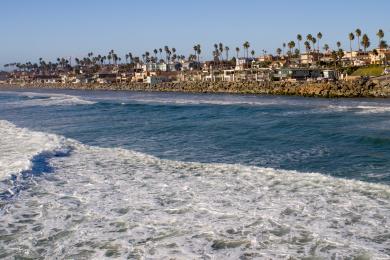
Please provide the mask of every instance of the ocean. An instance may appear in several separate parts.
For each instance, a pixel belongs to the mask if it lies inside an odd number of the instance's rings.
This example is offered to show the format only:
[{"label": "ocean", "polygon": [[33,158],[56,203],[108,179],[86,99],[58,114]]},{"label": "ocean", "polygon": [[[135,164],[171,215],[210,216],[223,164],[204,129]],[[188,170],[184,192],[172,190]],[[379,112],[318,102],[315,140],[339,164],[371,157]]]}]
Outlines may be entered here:
[{"label": "ocean", "polygon": [[2,89],[0,93],[0,258],[87,259],[119,258],[124,259],[390,259],[390,99],[330,99],[295,97],[217,94],[153,93],[108,91],[44,90]]}]

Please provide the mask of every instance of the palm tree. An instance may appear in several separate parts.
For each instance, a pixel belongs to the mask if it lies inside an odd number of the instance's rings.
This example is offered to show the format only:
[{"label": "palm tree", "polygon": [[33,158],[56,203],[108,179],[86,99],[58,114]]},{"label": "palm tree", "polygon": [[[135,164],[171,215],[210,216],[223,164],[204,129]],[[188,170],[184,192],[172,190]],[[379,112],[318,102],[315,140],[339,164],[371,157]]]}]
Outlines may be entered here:
[{"label": "palm tree", "polygon": [[300,43],[302,40],[303,39],[301,34],[299,34],[298,33],[297,38],[299,49],[300,53],[301,52],[301,48]]},{"label": "palm tree", "polygon": [[325,44],[323,48],[325,51],[326,52],[328,52],[330,48],[328,44]]},{"label": "palm tree", "polygon": [[344,56],[344,52],[343,49],[339,49],[337,52],[337,55],[340,61],[341,61]]},{"label": "palm tree", "polygon": [[254,59],[255,53],[255,51],[253,50],[251,51],[252,59]]},{"label": "palm tree", "polygon": [[282,49],[281,48],[277,48],[276,51],[277,54],[280,59],[281,52],[282,54]]},{"label": "palm tree", "polygon": [[290,41],[287,45],[288,45],[289,51],[289,56],[292,55],[293,52],[292,51],[295,46],[295,42],[294,41]]},{"label": "palm tree", "polygon": [[166,54],[166,62],[168,65],[170,58],[170,50],[168,46],[166,46],[165,45],[164,50]]},{"label": "palm tree", "polygon": [[341,46],[341,42],[339,41],[338,40],[336,44],[338,48],[339,50]]},{"label": "palm tree", "polygon": [[352,32],[349,34],[350,48],[350,57],[352,63],[352,42],[355,38],[354,34]]},{"label": "palm tree", "polygon": [[160,59],[162,59],[162,55],[163,49],[161,48],[159,48]]},{"label": "palm tree", "polygon": [[234,49],[236,50],[237,60],[239,59],[239,55],[240,49],[241,48],[237,47]]},{"label": "palm tree", "polygon": [[323,36],[321,32],[318,32],[317,34],[318,42],[318,46],[317,47],[319,53],[320,40],[321,40]]},{"label": "palm tree", "polygon": [[194,45],[193,49],[195,54],[195,58],[196,56],[198,63],[199,61],[199,56],[201,53],[201,48],[200,44],[196,44],[198,45]]},{"label": "palm tree", "polygon": [[388,45],[386,41],[382,40],[381,40],[379,44],[379,48],[382,49],[387,49],[388,47]]},{"label": "palm tree", "polygon": [[362,38],[362,40],[361,44],[363,45],[364,51],[365,53],[367,49],[370,45],[370,41],[368,36],[366,35],[368,34],[364,34]]},{"label": "palm tree", "polygon": [[313,52],[315,52],[315,45],[317,41],[318,40],[314,37],[312,37],[312,40],[311,40],[313,44]]},{"label": "palm tree", "polygon": [[155,57],[156,60],[157,58],[158,50],[156,49],[153,50]]},{"label": "palm tree", "polygon": [[360,38],[362,33],[360,29],[356,29],[355,32],[357,38],[358,46],[358,50],[359,52],[361,48],[360,45]]},{"label": "palm tree", "polygon": [[134,60],[133,56],[131,52],[129,52],[128,56],[129,54],[129,60],[130,64],[133,64]]},{"label": "palm tree", "polygon": [[[306,38],[309,43],[312,42],[313,38],[312,34],[308,34],[306,37]],[[314,45],[313,48],[314,50]]]},{"label": "palm tree", "polygon": [[224,47],[222,43],[219,43],[218,47],[219,47],[218,51],[219,49],[219,55],[221,60],[223,60],[222,53],[223,55]]},{"label": "palm tree", "polygon": [[246,51],[246,58],[250,57],[249,56],[249,52],[250,44],[247,40],[246,42],[244,42],[243,46]]},{"label": "palm tree", "polygon": [[309,42],[310,41],[305,41],[304,43],[306,50],[307,53],[309,53],[311,48],[311,46]]},{"label": "palm tree", "polygon": [[197,46],[197,52],[196,50],[197,54],[196,52],[197,56],[197,60],[199,64],[201,51],[201,46],[199,43]]},{"label": "palm tree", "polygon": [[282,44],[283,50],[283,56],[285,53],[286,43],[284,43]]},{"label": "palm tree", "polygon": [[[306,51],[306,56],[309,57],[310,49],[311,51],[311,46],[309,41],[305,41],[304,43]],[[307,64],[309,67],[309,61],[308,59]]]},{"label": "palm tree", "polygon": [[230,48],[227,46],[225,46],[226,60],[227,62],[229,59],[229,52]]},{"label": "palm tree", "polygon": [[384,33],[382,29],[379,29],[379,30],[376,35],[377,35],[378,39],[378,43],[379,41],[378,46],[378,48],[381,42],[384,37]]}]

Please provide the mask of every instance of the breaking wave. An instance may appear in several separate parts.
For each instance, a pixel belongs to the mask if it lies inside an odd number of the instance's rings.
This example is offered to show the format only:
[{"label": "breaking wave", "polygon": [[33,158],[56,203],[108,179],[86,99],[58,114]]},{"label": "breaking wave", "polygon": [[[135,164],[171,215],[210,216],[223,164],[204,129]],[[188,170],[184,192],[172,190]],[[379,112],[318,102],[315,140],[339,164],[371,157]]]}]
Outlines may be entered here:
[{"label": "breaking wave", "polygon": [[24,92],[13,92],[13,94],[17,94],[27,98],[24,100],[20,100],[16,102],[10,103],[8,104],[10,105],[18,107],[44,106],[55,106],[55,105],[59,106],[82,105],[91,105],[97,103],[92,101],[83,99],[80,97],[71,95],[63,94],[46,93]]},{"label": "breaking wave", "polygon": [[[0,132],[3,139],[0,144],[1,154],[5,151],[12,155],[2,158],[2,176],[31,167],[32,156],[43,151],[70,149],[70,153],[64,156],[48,158],[48,163],[54,172],[34,179],[28,188],[0,209],[0,257],[89,258],[99,259],[108,257],[135,258],[165,258],[172,257],[190,259],[201,257],[206,259],[269,258],[307,257],[318,258],[370,257],[374,259],[387,259],[390,255],[389,245],[390,190],[389,186],[335,178],[314,173],[305,173],[240,165],[193,163],[165,160],[134,151],[116,148],[104,148],[89,146],[59,136],[22,129],[4,121],[0,121]],[[23,162],[15,166],[11,163],[18,161]]]}]

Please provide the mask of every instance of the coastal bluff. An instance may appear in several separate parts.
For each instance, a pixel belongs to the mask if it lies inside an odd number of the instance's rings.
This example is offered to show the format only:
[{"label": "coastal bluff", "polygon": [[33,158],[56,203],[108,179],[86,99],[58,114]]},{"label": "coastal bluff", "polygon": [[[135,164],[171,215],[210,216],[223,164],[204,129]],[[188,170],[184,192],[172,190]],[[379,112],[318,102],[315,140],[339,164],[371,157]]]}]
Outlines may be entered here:
[{"label": "coastal bluff", "polygon": [[200,93],[223,93],[246,94],[290,95],[295,96],[323,97],[327,98],[350,97],[390,97],[390,77],[383,77],[385,78],[367,79],[363,78],[355,81],[342,81],[322,83],[310,82],[258,82],[254,81],[242,82],[198,82],[194,81],[178,82],[167,82],[154,85],[143,83],[123,83],[101,84],[94,83],[84,84],[67,84],[57,83],[53,84],[31,83],[13,85],[1,84],[0,88],[21,88],[25,89],[32,88],[93,90],[111,90],[134,91],[140,91],[177,92]]}]

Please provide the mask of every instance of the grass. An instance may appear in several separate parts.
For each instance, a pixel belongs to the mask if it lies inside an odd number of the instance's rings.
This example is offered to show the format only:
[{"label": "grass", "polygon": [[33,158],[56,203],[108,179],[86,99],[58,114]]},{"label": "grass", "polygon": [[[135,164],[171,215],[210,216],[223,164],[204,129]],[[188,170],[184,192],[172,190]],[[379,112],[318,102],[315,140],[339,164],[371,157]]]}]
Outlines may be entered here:
[{"label": "grass", "polygon": [[370,67],[365,67],[357,69],[352,75],[353,76],[380,76],[383,74],[384,68],[381,66],[368,66]]}]

